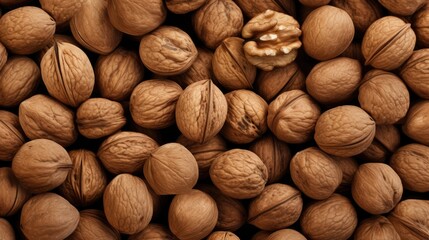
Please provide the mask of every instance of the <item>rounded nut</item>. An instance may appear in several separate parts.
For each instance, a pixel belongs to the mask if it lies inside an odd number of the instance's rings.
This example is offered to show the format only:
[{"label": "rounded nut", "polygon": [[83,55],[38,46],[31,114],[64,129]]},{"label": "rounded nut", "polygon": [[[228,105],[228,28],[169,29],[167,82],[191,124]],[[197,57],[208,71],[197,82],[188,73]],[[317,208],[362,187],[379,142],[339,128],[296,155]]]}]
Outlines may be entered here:
[{"label": "rounded nut", "polygon": [[208,236],[207,240],[240,240],[240,238],[238,236],[231,232],[225,231],[215,231],[217,232],[213,232]]},{"label": "rounded nut", "polygon": [[80,212],[80,218],[79,223],[76,229],[66,240],[76,240],[95,239],[116,240],[120,240],[120,233],[111,226],[107,221],[103,212],[99,210],[93,209],[87,209]]},{"label": "rounded nut", "polygon": [[31,194],[26,189],[21,186],[16,178],[13,173],[11,168],[7,167],[2,167],[0,170],[0,182],[2,183],[0,187],[0,217],[5,217],[13,215],[19,211],[27,200],[30,198]]},{"label": "rounded nut", "polygon": [[355,232],[354,240],[369,240],[384,239],[399,240],[401,239],[391,222],[387,218],[383,216],[375,216],[361,221]]},{"label": "rounded nut", "polygon": [[25,142],[24,136],[23,135],[20,130],[20,128],[18,129],[11,123],[5,120],[2,120],[0,116],[0,135],[2,136],[0,139],[0,161],[11,161],[16,153],[19,149]]},{"label": "rounded nut", "polygon": [[2,239],[5,240],[15,240],[15,234],[14,230],[12,226],[6,219],[2,218],[0,218],[0,231],[2,234]]},{"label": "rounded nut", "polygon": [[388,216],[388,218],[393,225],[400,237],[400,239],[414,240],[429,239],[429,201],[425,200],[411,199],[406,199],[408,200],[401,201],[395,208]]},{"label": "rounded nut", "polygon": [[296,15],[296,10],[295,1],[287,0],[276,1],[272,0],[265,1],[253,0],[236,0],[237,3],[240,7],[244,14],[250,18],[252,18],[261,13],[262,13],[267,10],[270,9],[277,12],[283,12],[289,15],[294,16]]},{"label": "rounded nut", "polygon": [[176,239],[172,234],[168,228],[163,225],[150,223],[144,230],[138,233],[129,236],[128,240],[145,240],[150,239],[157,240],[155,239],[164,240],[174,240]]},{"label": "rounded nut", "polygon": [[[258,231],[256,234],[255,233],[251,239],[252,240],[266,240],[272,232],[268,231]],[[281,239],[274,239],[277,240],[283,240]],[[280,229],[279,231],[281,231]]]},{"label": "rounded nut", "polygon": [[166,0],[166,7],[172,12],[176,14],[185,14],[192,11],[196,10],[202,6],[208,0],[197,0],[190,2],[186,0]]},{"label": "rounded nut", "polygon": [[390,12],[394,14],[405,16],[413,15],[416,11],[428,3],[424,0],[379,0],[380,3]]},{"label": "rounded nut", "polygon": [[413,28],[416,34],[417,40],[418,43],[423,47],[429,47],[429,33],[428,29],[429,17],[429,7],[425,7],[421,8],[421,10],[415,13],[413,16],[412,22]]},{"label": "rounded nut", "polygon": [[410,58],[407,60],[401,68],[400,75],[408,87],[416,94],[422,98],[429,99],[429,78],[426,71],[429,71],[429,49],[424,48],[426,49],[422,49],[414,51]]},{"label": "rounded nut", "polygon": [[352,158],[348,157],[341,157],[331,156],[339,167],[341,168],[343,177],[339,187],[337,188],[336,192],[343,193],[349,193],[351,190],[351,186],[355,172],[356,172],[359,166],[356,160]]},{"label": "rounded nut", "polygon": [[397,173],[388,165],[383,163],[367,163],[359,166],[359,167],[354,176],[352,186],[352,195],[355,202],[364,210],[372,214],[382,214],[387,213],[392,210],[401,199],[403,191],[401,180]]},{"label": "rounded nut", "polygon": [[41,8],[51,15],[54,18],[57,25],[64,25],[80,10],[82,6],[87,0],[74,0],[70,1],[64,0],[40,0]]},{"label": "rounded nut", "polygon": [[429,119],[428,121],[429,115],[429,101],[422,101],[418,102],[409,109],[405,122],[402,126],[403,132],[409,137],[416,141],[429,146]]},{"label": "rounded nut", "polygon": [[365,151],[358,155],[358,158],[367,162],[383,162],[400,146],[400,142],[401,138],[400,132],[395,125],[376,125],[376,131],[375,138],[371,144]]},{"label": "rounded nut", "polygon": [[299,0],[299,2],[305,6],[313,8],[315,8],[325,5],[329,4],[331,0]]},{"label": "rounded nut", "polygon": [[15,114],[11,112],[4,110],[0,110],[0,121],[3,121],[4,123],[8,123],[12,125],[12,126],[21,131],[22,130],[20,125],[18,116]]},{"label": "rounded nut", "polygon": [[282,229],[269,234],[269,236],[265,239],[268,240],[281,240],[286,239],[303,240],[308,240],[301,233],[295,230],[291,229]]}]

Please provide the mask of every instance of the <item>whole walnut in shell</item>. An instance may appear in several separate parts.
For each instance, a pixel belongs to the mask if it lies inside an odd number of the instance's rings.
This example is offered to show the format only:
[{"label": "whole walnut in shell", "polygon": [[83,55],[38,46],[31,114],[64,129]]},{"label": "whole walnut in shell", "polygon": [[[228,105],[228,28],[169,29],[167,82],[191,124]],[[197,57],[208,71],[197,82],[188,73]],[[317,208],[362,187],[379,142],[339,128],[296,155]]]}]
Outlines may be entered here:
[{"label": "whole walnut in shell", "polygon": [[171,26],[161,26],[150,33],[145,35],[141,40],[139,49],[140,57],[144,65],[151,71],[157,74],[166,76],[179,74],[185,72],[192,65],[196,58],[198,53],[196,48],[192,40],[188,34],[179,28]]},{"label": "whole walnut in shell", "polygon": [[0,110],[0,121],[11,124],[12,126],[21,131],[22,130],[20,125],[18,116],[15,114],[9,111],[4,110]]},{"label": "whole walnut in shell", "polygon": [[13,53],[23,55],[35,53],[40,50],[51,41],[56,29],[56,24],[54,20],[50,15],[40,8],[31,6],[24,6],[12,10],[3,15],[0,20],[0,40],[8,50]]},{"label": "whole walnut in shell", "polygon": [[326,199],[332,195],[342,181],[342,170],[335,160],[330,157],[319,149],[314,147],[310,147],[299,152],[290,160],[290,173],[293,181],[302,192],[311,198],[319,200]]},{"label": "whole walnut in shell", "polygon": [[84,3],[89,0],[73,0],[69,1],[63,0],[40,0],[41,8],[51,15],[54,18],[57,25],[63,25],[67,23],[81,8]]},{"label": "whole walnut in shell", "polygon": [[320,115],[320,109],[314,100],[312,100],[310,96],[301,90],[290,90],[292,91],[287,91],[281,94],[269,104],[268,109],[267,122],[269,128],[277,138],[288,143],[303,143],[309,141],[313,134],[316,123]]},{"label": "whole walnut in shell", "polygon": [[376,125],[374,121],[365,111],[358,107],[350,105],[345,105],[333,108],[322,113],[316,124],[314,138],[317,144],[323,151],[336,156],[348,157],[356,155],[362,152],[368,148],[372,142],[374,138],[376,130]]},{"label": "whole walnut in shell", "polygon": [[413,15],[412,24],[414,30],[416,34],[417,40],[418,43],[423,47],[429,47],[429,33],[428,29],[429,17],[429,7],[427,6],[425,7],[424,7]]},{"label": "whole walnut in shell", "polygon": [[351,190],[351,186],[355,172],[356,172],[359,166],[357,162],[354,158],[346,157],[341,157],[331,156],[339,167],[341,168],[343,177],[341,182],[339,186],[336,190],[336,192],[341,193],[349,193]]},{"label": "whole walnut in shell", "polygon": [[0,44],[0,69],[3,68],[3,67],[6,63],[8,58],[8,54],[7,50],[3,44],[1,42]]},{"label": "whole walnut in shell", "polygon": [[164,240],[176,240],[176,239],[167,227],[163,225],[150,223],[145,229],[138,233],[129,236],[128,240],[141,240],[152,239],[157,240],[155,239]]},{"label": "whole walnut in shell", "polygon": [[55,142],[47,139],[37,139],[25,143],[19,150],[14,157],[12,163],[12,171],[21,185],[33,193],[40,193],[49,191],[61,185],[66,179],[69,172],[73,166],[70,158],[66,150],[62,146]]},{"label": "whole walnut in shell", "polygon": [[409,109],[405,122],[402,126],[402,129],[405,134],[414,140],[421,143],[429,146],[429,120],[428,122],[429,114],[429,101],[419,101]]},{"label": "whole walnut in shell", "polygon": [[159,147],[151,153],[149,158],[146,161],[144,167],[144,176],[156,194],[161,195],[179,194],[187,192],[194,187],[198,179],[198,165],[195,158],[190,151],[180,144],[176,143],[168,143]]},{"label": "whole walnut in shell", "polygon": [[258,0],[235,0],[235,1],[239,6],[247,17],[252,18],[259,14],[264,12],[269,9],[270,9],[277,12],[281,12],[289,15],[294,16],[296,15],[295,1],[291,0],[266,0],[262,1]]},{"label": "whole walnut in shell", "polygon": [[175,124],[175,117],[176,103],[183,90],[176,82],[164,79],[152,79],[150,80],[146,80],[135,87],[131,95],[130,102],[130,109],[131,115],[135,123],[143,127],[151,129],[162,129]]},{"label": "whole walnut in shell", "polygon": [[382,163],[367,163],[359,166],[359,167],[354,176],[352,186],[352,195],[355,202],[364,210],[372,214],[383,214],[392,210],[400,200],[403,192],[403,188],[400,177],[398,175],[389,165]]},{"label": "whole walnut in shell", "polygon": [[119,232],[112,227],[107,221],[103,212],[99,210],[93,209],[87,209],[80,212],[80,218],[79,223],[76,229],[66,240],[78,240],[93,239],[116,240],[121,240]]},{"label": "whole walnut in shell", "polygon": [[20,128],[17,129],[12,123],[5,120],[2,120],[0,116],[0,135],[2,136],[0,139],[0,161],[11,161],[16,153],[19,149],[25,142],[24,136],[23,135],[20,130]]},{"label": "whole walnut in shell", "polygon": [[281,240],[286,239],[303,240],[307,240],[307,238],[299,232],[295,230],[291,229],[280,229],[282,230],[278,230],[270,234],[269,235],[266,239],[267,240]]},{"label": "whole walnut in shell", "polygon": [[367,162],[383,162],[400,146],[401,134],[399,130],[395,125],[376,125],[376,131],[375,138],[371,144],[365,151],[358,155],[358,158]]},{"label": "whole walnut in shell", "polygon": [[352,236],[358,222],[357,214],[355,209],[349,199],[339,194],[334,194],[327,199],[315,202],[310,204],[301,215],[300,224],[302,231],[309,239],[328,240],[332,239],[341,240],[345,240]]},{"label": "whole walnut in shell", "polygon": [[176,14],[184,14],[195,10],[201,7],[207,0],[196,0],[192,1],[184,0],[166,0],[166,7],[172,12]]},{"label": "whole walnut in shell", "polygon": [[197,240],[202,239],[211,233],[216,225],[218,214],[216,203],[209,195],[199,190],[193,189],[185,193],[179,194],[174,197],[169,208],[168,215],[168,222],[170,229],[175,236],[182,240]]},{"label": "whole walnut in shell", "polygon": [[0,217],[5,217],[13,215],[19,211],[31,195],[26,189],[21,186],[16,178],[13,173],[11,168],[7,167],[2,167],[0,170],[0,182],[2,183],[0,186]]},{"label": "whole walnut in shell", "polygon": [[122,233],[129,234],[134,234],[143,230],[148,225],[152,218],[153,210],[153,201],[151,196],[145,183],[141,178],[126,173],[117,175],[107,186],[104,192],[103,199],[104,212],[109,223],[117,230]]},{"label": "whole walnut in shell", "polygon": [[427,72],[429,69],[429,49],[425,48],[418,50],[414,51],[410,58],[407,60],[401,68],[400,75],[402,79],[411,90],[420,97],[425,99],[429,99],[429,78]]},{"label": "whole walnut in shell", "polygon": [[225,231],[215,231],[217,232],[213,232],[208,236],[207,240],[240,240],[240,238],[238,236],[231,232]]},{"label": "whole walnut in shell", "polygon": [[6,219],[2,218],[0,218],[0,231],[2,234],[2,239],[5,240],[15,240],[15,234],[14,230],[12,226]]},{"label": "whole walnut in shell", "polygon": [[20,218],[20,228],[26,238],[30,240],[34,239],[47,240],[62,240],[71,235],[76,228],[79,222],[79,211],[65,199],[62,197],[54,193],[43,193],[34,196],[27,201],[23,206]]},{"label": "whole walnut in shell", "polygon": [[400,239],[415,240],[421,240],[429,238],[429,201],[425,200],[411,199],[407,199],[399,203],[388,216],[388,218],[393,225],[400,237]]},{"label": "whole walnut in shell", "polygon": [[246,199],[255,197],[260,194],[263,190],[267,181],[268,176],[268,172],[266,167],[260,158],[254,153],[250,151],[242,149],[232,149],[218,156],[214,161],[210,169],[210,177],[215,186],[221,190],[226,195],[238,199]]},{"label": "whole walnut in shell", "polygon": [[383,216],[373,216],[375,217],[368,218],[360,222],[355,232],[354,240],[375,240],[382,239],[399,240],[401,239],[391,222],[387,218]]},{"label": "whole walnut in shell", "polygon": [[388,10],[392,13],[395,14],[405,16],[413,15],[416,11],[428,3],[424,0],[379,0],[380,3]]}]

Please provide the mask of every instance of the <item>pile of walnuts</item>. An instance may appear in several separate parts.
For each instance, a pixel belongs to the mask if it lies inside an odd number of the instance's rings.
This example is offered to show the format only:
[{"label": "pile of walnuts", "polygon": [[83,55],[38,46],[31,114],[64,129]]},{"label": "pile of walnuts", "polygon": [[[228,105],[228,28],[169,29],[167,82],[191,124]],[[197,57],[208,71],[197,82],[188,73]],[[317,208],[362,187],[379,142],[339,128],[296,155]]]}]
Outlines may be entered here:
[{"label": "pile of walnuts", "polygon": [[57,240],[119,239],[140,240],[150,239],[209,240],[263,239],[366,240],[429,240],[429,5],[426,0],[70,0],[0,0],[0,188],[0,239]]}]

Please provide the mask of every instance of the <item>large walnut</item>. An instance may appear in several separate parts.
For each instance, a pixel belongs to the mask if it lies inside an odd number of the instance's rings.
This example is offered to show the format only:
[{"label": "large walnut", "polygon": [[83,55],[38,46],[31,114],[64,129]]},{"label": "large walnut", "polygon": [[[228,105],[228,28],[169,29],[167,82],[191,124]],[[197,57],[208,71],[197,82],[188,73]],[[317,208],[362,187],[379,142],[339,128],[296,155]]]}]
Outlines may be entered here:
[{"label": "large walnut", "polygon": [[40,0],[41,7],[54,18],[57,25],[57,26],[61,26],[67,24],[72,17],[80,10],[82,6],[87,0]]},{"label": "large walnut", "polygon": [[402,126],[403,132],[411,138],[416,141],[429,146],[429,101],[419,101],[409,109],[405,122]]},{"label": "large walnut", "polygon": [[29,191],[28,191],[20,185],[18,181],[14,175],[11,168],[7,167],[2,167],[0,170],[0,183],[1,181],[0,190],[0,217],[5,217],[13,215],[19,211],[31,195]]},{"label": "large walnut", "polygon": [[401,239],[414,240],[422,240],[429,239],[429,201],[425,200],[411,199],[407,199],[399,203],[388,216],[388,218],[393,225],[395,229],[399,235]]},{"label": "large walnut", "polygon": [[377,240],[382,239],[397,240],[401,240],[400,236],[399,236],[391,222],[387,218],[383,216],[373,216],[375,217],[368,218],[360,222],[355,232],[354,240]]},{"label": "large walnut", "polygon": [[429,99],[429,77],[427,73],[429,69],[429,48],[425,48],[414,51],[410,58],[407,60],[401,68],[400,75],[408,87],[416,94],[422,98]]},{"label": "large walnut", "polygon": [[80,212],[80,218],[79,223],[76,229],[66,240],[82,240],[93,239],[114,240],[121,240],[119,232],[110,225],[107,221],[103,212],[99,210],[93,209],[87,209]]}]

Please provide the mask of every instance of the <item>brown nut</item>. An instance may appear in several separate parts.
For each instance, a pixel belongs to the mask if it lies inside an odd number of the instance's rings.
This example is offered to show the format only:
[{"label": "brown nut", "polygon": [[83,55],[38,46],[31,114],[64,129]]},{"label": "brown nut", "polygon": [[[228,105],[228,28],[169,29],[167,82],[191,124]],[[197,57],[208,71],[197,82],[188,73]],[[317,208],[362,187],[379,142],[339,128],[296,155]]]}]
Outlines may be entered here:
[{"label": "brown nut", "polygon": [[0,121],[11,124],[12,126],[21,131],[22,131],[19,121],[19,119],[17,115],[11,112],[4,110],[0,110]]},{"label": "brown nut", "polygon": [[347,12],[339,8],[327,5],[313,10],[304,21],[302,25],[302,41],[305,52],[311,57],[321,61],[328,60],[336,57],[346,50],[352,41],[355,33],[352,19]]},{"label": "brown nut", "polygon": [[57,194],[51,193],[42,193],[44,194],[39,194],[29,199],[23,206],[20,218],[20,228],[27,239],[44,239],[61,240],[71,235],[76,228],[79,222],[79,211],[65,199]]},{"label": "brown nut", "polygon": [[105,140],[104,140],[98,150],[97,155],[107,170],[115,174],[126,173],[134,173],[142,170],[145,162],[150,156],[150,155],[158,146],[157,142],[148,136],[141,133],[124,131],[112,135]]},{"label": "brown nut", "polygon": [[72,44],[64,42],[58,42],[46,52],[41,61],[41,72],[43,81],[50,95],[57,99],[63,103],[71,106],[76,107],[86,100],[90,98],[95,84],[95,76],[88,56],[79,48]]},{"label": "brown nut", "polygon": [[354,176],[352,186],[352,195],[355,202],[364,210],[372,214],[383,214],[388,212],[393,209],[400,200],[402,196],[403,190],[401,180],[397,173],[388,165],[383,163],[367,163],[360,165]]},{"label": "brown nut", "polygon": [[413,28],[416,34],[417,40],[418,43],[423,47],[429,47],[429,24],[429,7],[427,6],[425,7],[424,7],[419,11],[415,14],[413,16],[412,22]]},{"label": "brown nut", "polygon": [[429,147],[424,145],[414,143],[403,146],[396,151],[390,159],[390,165],[400,177],[403,185],[406,189],[417,192],[429,192]]},{"label": "brown nut", "polygon": [[303,5],[308,7],[315,8],[325,5],[330,4],[328,3],[332,0],[299,0],[299,2]]},{"label": "brown nut", "polygon": [[176,143],[168,143],[159,147],[151,153],[149,158],[145,162],[143,171],[145,178],[156,194],[161,195],[184,194],[194,187],[198,179],[198,165],[195,158],[190,151],[180,144]]},{"label": "brown nut", "polygon": [[75,142],[77,138],[77,130],[74,124],[74,113],[64,105],[53,99],[44,95],[39,94],[33,96],[22,102],[19,107],[19,121],[26,136],[31,139],[35,139],[44,138],[52,140],[64,146],[68,146]]},{"label": "brown nut", "polygon": [[421,143],[429,146],[429,123],[428,119],[429,115],[429,101],[422,101],[418,102],[409,109],[405,122],[402,126],[402,129],[405,134],[414,140]]},{"label": "brown nut", "polygon": [[139,51],[142,62],[149,70],[157,74],[166,76],[179,74],[184,72],[191,67],[197,56],[198,52],[192,40],[188,34],[179,28],[171,26],[161,26],[152,32],[146,35],[141,39]]},{"label": "brown nut", "polygon": [[207,238],[207,240],[240,240],[240,238],[238,236],[231,232],[225,231],[215,231],[217,232],[212,232]]},{"label": "brown nut", "polygon": [[89,206],[102,197],[105,188],[107,184],[107,177],[101,165],[93,152],[82,149],[69,151],[69,155],[72,162],[73,166],[66,179],[60,187],[59,189],[62,194],[60,194],[75,206]]},{"label": "brown nut", "polygon": [[282,229],[269,234],[269,236],[265,239],[268,240],[281,240],[286,239],[303,240],[307,240],[307,238],[297,231],[292,229]]},{"label": "brown nut", "polygon": [[10,11],[3,15],[0,20],[0,40],[8,50],[14,53],[23,55],[36,53],[49,43],[53,37],[56,27],[54,19],[47,13],[40,8],[31,6],[23,6]]},{"label": "brown nut", "polygon": [[87,0],[74,0],[70,1],[62,0],[40,0],[41,8],[51,15],[54,18],[57,25],[64,25],[80,10],[82,6]]},{"label": "brown nut", "polygon": [[66,240],[78,240],[93,239],[116,240],[120,240],[120,233],[111,226],[107,221],[103,212],[99,210],[93,209],[87,209],[80,212],[80,218],[79,223],[76,229]]},{"label": "brown nut", "polygon": [[383,162],[400,146],[400,142],[401,138],[400,132],[395,125],[376,125],[376,131],[375,138],[371,144],[365,151],[358,155],[358,158],[367,162]]},{"label": "brown nut", "polygon": [[330,157],[319,149],[314,147],[310,147],[299,152],[291,159],[290,166],[290,173],[293,181],[298,188],[306,195],[314,199],[321,200],[326,199],[332,195],[342,181],[342,170],[335,160]]},{"label": "brown nut", "polygon": [[351,190],[351,186],[353,179],[354,175],[358,168],[359,167],[357,162],[355,159],[348,157],[341,157],[331,156],[339,167],[341,168],[342,172],[342,180],[339,186],[336,190],[336,192],[341,193],[349,193]]},{"label": "brown nut", "polygon": [[9,107],[16,106],[31,95],[34,91],[38,85],[41,79],[40,70],[37,64],[31,59],[27,57],[23,56],[15,56],[9,58],[5,65],[1,68],[0,73],[0,106]]},{"label": "brown nut", "polygon": [[238,36],[243,26],[243,15],[241,10],[233,0],[207,0],[205,4],[196,11],[194,13],[192,17],[193,28],[194,28],[196,34],[208,48],[213,49],[218,47],[225,38]]},{"label": "brown nut", "polygon": [[108,16],[111,23],[115,28],[124,33],[135,36],[141,36],[150,32],[163,23],[167,15],[166,9],[162,0],[141,1],[137,0],[128,0],[124,1],[120,0],[109,0],[107,8]]},{"label": "brown nut", "polygon": [[332,239],[341,240],[345,240],[352,236],[358,222],[356,211],[349,199],[341,195],[334,194],[327,199],[315,202],[309,205],[302,214],[300,221],[302,232],[310,239],[328,240]]},{"label": "brown nut", "polygon": [[314,138],[318,146],[324,151],[335,156],[348,157],[356,155],[362,152],[368,148],[372,142],[374,138],[376,130],[376,125],[374,121],[365,111],[358,107],[350,105],[345,105],[343,106],[336,107],[326,111],[320,116],[316,124]]},{"label": "brown nut", "polygon": [[266,240],[272,232],[268,231],[259,231],[254,235],[252,236],[251,240]]},{"label": "brown nut", "polygon": [[21,186],[16,178],[13,173],[11,168],[7,167],[2,167],[0,170],[0,182],[2,183],[0,187],[0,217],[5,217],[13,215],[19,211],[27,200],[30,198],[31,194],[26,189]]},{"label": "brown nut", "polygon": [[298,50],[302,45],[299,39],[301,32],[299,24],[292,16],[270,10],[268,10],[253,18],[243,27],[242,34],[243,38],[250,39],[244,45],[244,52],[246,57],[250,63],[265,71],[271,71],[275,67],[284,67],[294,61],[298,54]]},{"label": "brown nut", "polygon": [[216,225],[218,214],[216,203],[211,196],[199,190],[193,189],[185,193],[176,195],[173,199],[169,208],[168,215],[168,222],[170,229],[175,236],[182,240],[197,240],[205,238],[206,236],[210,234]]},{"label": "brown nut", "polygon": [[2,120],[0,116],[0,135],[2,136],[0,139],[0,161],[11,161],[16,153],[19,149],[25,142],[24,136],[23,135],[20,130],[20,128],[17,129],[13,124],[5,120]]},{"label": "brown nut", "polygon": [[388,10],[392,13],[395,14],[405,16],[413,15],[414,13],[422,7],[427,4],[427,1],[423,0],[379,0],[380,3]]},{"label": "brown nut", "polygon": [[152,129],[162,129],[174,125],[175,121],[175,117],[176,103],[183,90],[176,82],[170,80],[160,79],[153,79],[151,80],[146,80],[135,87],[131,95],[130,102],[130,109],[131,115],[135,123],[145,128]]},{"label": "brown nut", "polygon": [[362,79],[362,68],[358,60],[343,57],[339,57],[331,60],[321,62],[315,65],[309,74],[306,79],[306,87],[308,92],[314,99],[323,104],[329,105],[330,104],[337,104],[348,101],[352,98]]},{"label": "brown nut", "polygon": [[129,236],[128,240],[146,240],[150,239],[157,240],[176,240],[176,239],[173,235],[168,228],[163,225],[150,223],[144,230],[138,233]]},{"label": "brown nut", "polygon": [[[362,53],[361,48],[361,42],[352,42],[349,46],[343,53],[338,56],[343,57],[345,57],[355,59],[359,61],[362,65],[364,64],[365,60]],[[373,0],[369,0],[371,1]]]},{"label": "brown nut", "polygon": [[247,17],[252,18],[256,16],[261,13],[265,12],[266,10],[270,9],[277,12],[281,12],[289,15],[294,16],[296,15],[295,1],[289,0],[268,0],[264,1],[256,0],[236,0],[237,3]]},{"label": "brown nut", "polygon": [[272,131],[277,138],[288,143],[303,143],[309,141],[313,135],[317,120],[320,115],[320,107],[312,100],[310,96],[301,90],[290,90],[292,91],[287,91],[281,94],[269,104],[268,110],[267,121],[269,129]]},{"label": "brown nut", "polygon": [[205,0],[197,0],[193,1],[183,0],[166,0],[166,7],[172,12],[176,14],[185,14],[189,12],[191,12],[198,9],[199,8],[207,1]]},{"label": "brown nut", "polygon": [[195,142],[203,143],[218,134],[223,126],[227,116],[227,102],[225,97],[219,88],[215,86],[211,80],[202,80],[189,85],[180,96],[176,104],[176,110],[175,114],[177,126],[182,134],[187,138]]},{"label": "brown nut", "polygon": [[107,186],[104,192],[103,199],[104,212],[109,223],[117,230],[122,233],[129,234],[134,234],[143,230],[148,225],[152,218],[153,210],[153,203],[152,198],[145,183],[141,178],[125,173],[116,176]]},{"label": "brown nut", "polygon": [[402,65],[412,54],[416,43],[416,36],[411,28],[411,24],[405,22],[400,18],[392,16],[387,16],[377,20],[371,24],[365,33],[362,43],[362,52],[365,58],[365,65],[371,65],[372,67],[388,71],[395,69]]},{"label": "brown nut", "polygon": [[263,230],[273,231],[288,227],[296,222],[300,217],[303,206],[303,201],[301,197],[301,193],[296,189],[288,185],[277,183],[265,187],[261,194],[252,200],[249,206],[248,222],[253,225]]},{"label": "brown nut", "polygon": [[395,208],[388,216],[388,218],[393,225],[400,237],[400,239],[415,240],[421,240],[429,238],[429,201],[425,200],[411,199],[406,199],[408,200],[401,201]]},{"label": "brown nut", "polygon": [[391,222],[387,218],[383,216],[373,216],[375,217],[368,218],[360,222],[360,223],[355,232],[354,240],[375,240],[382,239],[399,240],[401,239]]},{"label": "brown nut", "polygon": [[268,178],[268,172],[266,167],[260,158],[254,153],[250,151],[242,149],[232,149],[218,156],[214,161],[210,169],[210,177],[215,186],[221,190],[226,195],[238,199],[246,199],[255,197],[263,191]]},{"label": "brown nut", "polygon": [[6,219],[2,218],[0,218],[0,231],[2,234],[2,240],[15,240],[15,234],[14,230],[12,226]]},{"label": "brown nut", "polygon": [[427,76],[427,72],[429,69],[429,49],[424,48],[426,49],[422,49],[414,51],[410,58],[404,64],[401,68],[400,75],[408,87],[415,93],[419,96],[425,99],[429,99],[429,77]]}]

